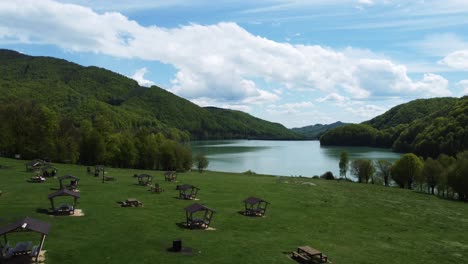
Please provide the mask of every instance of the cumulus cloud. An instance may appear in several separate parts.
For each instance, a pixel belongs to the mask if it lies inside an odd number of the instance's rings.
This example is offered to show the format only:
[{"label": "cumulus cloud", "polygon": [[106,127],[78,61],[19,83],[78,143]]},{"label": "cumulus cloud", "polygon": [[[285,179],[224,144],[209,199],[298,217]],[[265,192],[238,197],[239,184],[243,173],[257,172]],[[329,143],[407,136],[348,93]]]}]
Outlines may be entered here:
[{"label": "cumulus cloud", "polygon": [[[256,36],[234,23],[220,23],[212,25],[191,24],[174,28],[164,28],[156,26],[144,26],[116,12],[97,13],[89,8],[71,4],[64,4],[48,0],[39,1],[27,0],[23,1],[0,1],[0,39],[16,40],[17,43],[34,43],[55,45],[70,51],[99,53],[117,57],[132,58],[160,62],[173,65],[176,71],[169,88],[172,92],[192,100],[207,100],[221,104],[244,105],[273,102],[279,100],[281,93],[273,91],[261,86],[262,83],[275,83],[275,89],[284,88],[295,90],[314,90],[329,94],[344,94],[349,98],[390,97],[401,94],[416,96],[429,96],[449,95],[447,80],[438,75],[427,74],[420,80],[413,80],[408,76],[406,67],[374,55],[369,51],[338,50],[316,45],[296,45],[278,42],[260,36]],[[143,71],[134,77],[148,84]]]},{"label": "cumulus cloud", "polygon": [[461,92],[461,96],[463,96],[468,95],[468,80],[462,80],[458,82],[457,85],[459,87],[464,90]]},{"label": "cumulus cloud", "polygon": [[270,105],[267,111],[270,113],[275,114],[295,114],[300,113],[304,111],[304,109],[311,108],[314,106],[311,102],[300,102],[296,103],[290,103],[278,105]]},{"label": "cumulus cloud", "polygon": [[330,102],[343,103],[347,101],[349,99],[336,93],[332,93],[325,96],[326,97],[321,97],[317,99],[316,100],[316,101],[321,103],[324,102]]},{"label": "cumulus cloud", "polygon": [[386,109],[379,106],[373,105],[362,105],[364,106],[351,107],[347,107],[346,110],[354,115],[358,116],[364,119],[367,119],[372,118],[385,112],[387,110]]},{"label": "cumulus cloud", "polygon": [[439,63],[442,64],[449,66],[449,67],[461,70],[468,70],[468,49],[466,50],[461,50],[453,52],[444,57]]},{"label": "cumulus cloud", "polygon": [[145,79],[144,76],[147,72],[147,70],[144,66],[144,68],[139,69],[135,71],[135,73],[130,77],[135,80],[139,83],[139,85],[149,87],[155,84],[154,82]]}]

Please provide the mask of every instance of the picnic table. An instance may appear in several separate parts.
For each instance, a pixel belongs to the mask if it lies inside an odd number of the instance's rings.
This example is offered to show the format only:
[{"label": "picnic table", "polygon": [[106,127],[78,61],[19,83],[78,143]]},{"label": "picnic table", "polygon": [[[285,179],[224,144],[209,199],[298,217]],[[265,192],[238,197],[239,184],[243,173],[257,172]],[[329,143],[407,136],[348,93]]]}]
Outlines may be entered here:
[{"label": "picnic table", "polygon": [[309,246],[301,246],[297,248],[297,252],[293,252],[293,257],[298,258],[308,263],[316,263],[314,262],[321,263],[326,263],[328,260],[327,256],[318,250],[313,248]]},{"label": "picnic table", "polygon": [[122,206],[127,207],[136,207],[144,205],[139,201],[135,198],[128,198],[128,199],[122,202]]}]

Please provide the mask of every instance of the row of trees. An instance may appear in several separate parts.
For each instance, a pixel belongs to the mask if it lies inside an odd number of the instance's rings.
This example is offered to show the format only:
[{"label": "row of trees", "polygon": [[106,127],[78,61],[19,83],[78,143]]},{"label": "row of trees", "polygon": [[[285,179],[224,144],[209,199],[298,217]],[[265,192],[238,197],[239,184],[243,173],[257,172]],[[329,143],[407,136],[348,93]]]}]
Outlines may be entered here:
[{"label": "row of trees", "polygon": [[164,131],[146,128],[119,130],[114,127],[111,121],[102,116],[98,116],[92,120],[84,120],[77,122],[67,118],[61,118],[44,105],[28,100],[18,100],[0,106],[0,128],[2,132],[0,139],[0,149],[4,156],[13,157],[18,154],[25,159],[42,158],[47,157],[59,162],[79,163],[89,165],[104,164],[116,167],[168,170],[186,170],[192,167],[192,158],[191,151],[184,142],[185,137],[181,137],[179,131],[168,129]]},{"label": "row of trees", "polygon": [[442,154],[436,159],[428,158],[425,160],[411,153],[404,155],[394,163],[384,160],[380,160],[374,163],[370,160],[358,159],[350,162],[346,152],[342,152],[339,163],[340,171],[340,176],[346,178],[346,173],[350,169],[351,174],[355,176],[359,183],[381,183],[387,186],[391,185],[392,181],[401,188],[413,189],[415,187],[422,191],[446,197],[451,196],[466,201],[468,200],[468,151],[458,153],[455,157]]}]

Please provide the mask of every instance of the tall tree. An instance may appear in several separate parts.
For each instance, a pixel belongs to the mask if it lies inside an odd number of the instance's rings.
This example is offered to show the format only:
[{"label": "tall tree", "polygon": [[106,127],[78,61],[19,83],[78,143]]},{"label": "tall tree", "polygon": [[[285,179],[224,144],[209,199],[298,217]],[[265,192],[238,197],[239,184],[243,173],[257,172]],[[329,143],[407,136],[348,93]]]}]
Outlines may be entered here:
[{"label": "tall tree", "polygon": [[344,152],[341,152],[339,164],[340,172],[340,177],[345,177],[343,178],[347,179],[346,174],[348,169],[349,163],[349,159],[348,154],[346,151],[342,151]]},{"label": "tall tree", "polygon": [[390,179],[391,175],[391,170],[392,164],[390,161],[386,160],[378,160],[377,162],[378,174],[383,178],[384,184],[385,186],[389,186]]},{"label": "tall tree", "polygon": [[363,183],[368,183],[370,179],[373,184],[373,175],[375,171],[375,169],[371,160],[366,160],[358,159],[360,160],[356,160],[352,161],[351,166],[351,170],[354,175],[358,177],[358,182]]},{"label": "tall tree", "polygon": [[468,201],[468,151],[465,151],[458,154],[455,163],[451,167],[448,174],[448,183],[458,195],[459,200]]},{"label": "tall tree", "polygon": [[198,154],[195,158],[195,162],[199,172],[202,173],[203,170],[207,168],[209,164],[209,160],[207,159],[205,155],[201,154]]},{"label": "tall tree", "polygon": [[438,161],[433,159],[429,157],[425,160],[423,168],[421,172],[422,177],[424,178],[427,184],[430,189],[431,194],[434,194],[434,190],[440,181],[443,169],[441,165]]},{"label": "tall tree", "polygon": [[421,159],[414,154],[410,153],[403,155],[400,159],[396,161],[392,168],[391,174],[394,181],[402,188],[407,187],[408,189],[412,189],[412,185],[415,179],[421,171],[423,167],[423,163]]}]

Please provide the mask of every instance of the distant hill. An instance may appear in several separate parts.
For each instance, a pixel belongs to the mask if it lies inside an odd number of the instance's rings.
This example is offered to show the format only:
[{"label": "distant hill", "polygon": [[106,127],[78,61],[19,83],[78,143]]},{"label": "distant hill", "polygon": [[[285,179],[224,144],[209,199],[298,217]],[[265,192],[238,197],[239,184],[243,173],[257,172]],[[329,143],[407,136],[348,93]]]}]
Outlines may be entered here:
[{"label": "distant hill", "polygon": [[124,130],[144,127],[160,130],[178,130],[189,134],[192,139],[239,138],[274,139],[296,139],[301,137],[281,125],[256,118],[246,113],[224,109],[202,108],[159,87],[155,86],[148,88],[139,86],[137,82],[122,75],[97,67],[85,67],[60,59],[48,57],[37,57],[25,55],[14,51],[2,49],[0,53],[0,102],[6,102],[20,98],[32,100],[46,106],[61,118],[68,118],[79,124],[87,120],[93,122],[99,121],[111,124],[111,129]]},{"label": "distant hill", "polygon": [[460,98],[443,98],[421,99],[415,100],[405,104],[399,105],[389,110],[383,114],[361,124],[355,125],[347,125],[332,129],[325,133],[320,139],[321,145],[349,145],[360,146],[391,147],[394,151],[401,152],[412,152],[422,156],[436,157],[441,153],[452,155],[464,150],[468,149],[468,96]]},{"label": "distant hill", "polygon": [[342,126],[348,124],[339,121],[331,124],[316,124],[314,125],[297,128],[292,128],[291,130],[299,134],[300,134],[309,139],[319,139],[321,135],[330,129]]}]

